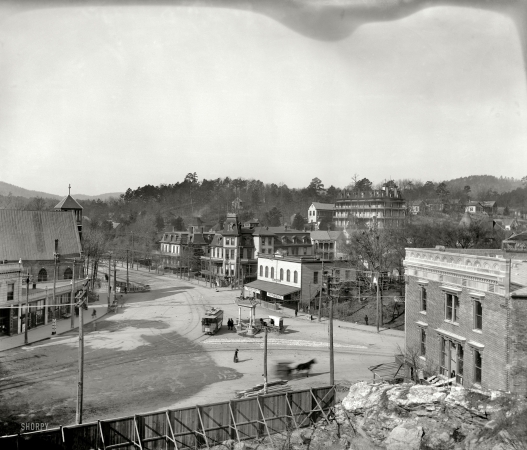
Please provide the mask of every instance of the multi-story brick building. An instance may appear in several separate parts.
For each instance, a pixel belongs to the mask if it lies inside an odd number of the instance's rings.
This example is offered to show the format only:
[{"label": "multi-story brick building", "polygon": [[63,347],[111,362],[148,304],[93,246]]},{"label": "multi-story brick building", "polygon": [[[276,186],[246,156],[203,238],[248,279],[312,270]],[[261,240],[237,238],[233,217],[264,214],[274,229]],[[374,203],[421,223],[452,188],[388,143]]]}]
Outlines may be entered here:
[{"label": "multi-story brick building", "polygon": [[253,233],[254,245],[257,256],[265,254],[273,254],[279,251],[284,255],[299,256],[308,256],[313,255],[313,247],[309,231],[305,231],[292,229],[287,226],[280,226],[278,227],[255,227]]},{"label": "multi-story brick building", "polygon": [[406,275],[406,357],[416,362],[416,369],[423,369],[426,375],[439,374],[448,378],[455,378],[455,382],[464,386],[527,393],[527,266],[524,253],[521,257],[500,250],[423,249],[407,248],[404,264]]},{"label": "multi-story brick building", "polygon": [[384,188],[380,190],[357,191],[349,190],[343,190],[338,196],[335,206],[333,220],[336,226],[343,228],[347,228],[353,225],[370,225],[375,222],[379,228],[403,225],[402,224],[406,215],[406,204],[398,189],[390,188]]}]

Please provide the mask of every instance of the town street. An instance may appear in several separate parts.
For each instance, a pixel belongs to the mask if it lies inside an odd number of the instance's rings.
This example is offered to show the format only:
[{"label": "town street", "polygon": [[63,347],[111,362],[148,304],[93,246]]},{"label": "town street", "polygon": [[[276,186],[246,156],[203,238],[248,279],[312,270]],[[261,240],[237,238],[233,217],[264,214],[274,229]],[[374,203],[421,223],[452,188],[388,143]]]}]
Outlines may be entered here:
[{"label": "town street", "polygon": [[[246,389],[263,382],[263,333],[253,338],[238,336],[235,332],[227,330],[227,318],[237,319],[238,311],[234,298],[240,290],[223,289],[218,292],[194,281],[181,280],[176,275],[157,275],[144,270],[130,270],[130,279],[151,285],[151,292],[128,294],[119,299],[124,306],[85,327],[84,422],[142,413],[162,409],[234,399],[234,391]],[[47,422],[50,426],[74,423],[77,388],[77,332],[73,331],[39,343],[0,352],[0,418],[18,422],[29,420]],[[273,368],[278,360],[296,364],[316,358],[317,362],[308,378],[299,375],[289,382],[293,389],[329,384],[328,323],[319,323],[302,314],[296,317],[285,316],[286,333],[270,334],[268,342],[269,379],[276,379]],[[390,330],[376,334],[375,328],[335,321],[335,382],[348,383],[373,377],[367,368],[371,365],[393,361],[395,352],[404,345],[404,332]],[[209,305],[225,310],[223,329],[214,336],[202,335],[201,316]],[[257,307],[257,317],[264,317],[273,312]],[[239,349],[239,363],[232,362],[235,348]],[[125,273],[118,267],[118,278],[125,279]],[[249,314],[243,310],[243,319]]]}]

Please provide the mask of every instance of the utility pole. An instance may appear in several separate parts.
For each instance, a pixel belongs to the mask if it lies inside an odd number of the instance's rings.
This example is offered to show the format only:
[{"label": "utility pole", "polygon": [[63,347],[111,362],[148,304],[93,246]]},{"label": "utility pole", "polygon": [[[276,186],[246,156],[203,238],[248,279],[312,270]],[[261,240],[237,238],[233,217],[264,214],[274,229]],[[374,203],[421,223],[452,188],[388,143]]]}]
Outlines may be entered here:
[{"label": "utility pole", "polygon": [[322,258],[322,265],[320,290],[319,301],[318,320],[318,322],[321,322],[321,315],[322,297],[322,293],[324,281],[324,261]]},{"label": "utility pole", "polygon": [[116,261],[114,258],[114,301],[116,301]]},{"label": "utility pole", "polygon": [[134,262],[134,234],[132,230],[131,234],[132,240],[132,251],[131,262],[132,268],[133,270]]},{"label": "utility pole", "polygon": [[76,422],[78,424],[82,424],[83,396],[83,374],[84,360],[83,329],[83,312],[85,307],[84,303],[87,299],[87,286],[85,286],[80,296],[77,306],[79,310],[79,331],[78,364],[78,380],[77,399]]},{"label": "utility pole", "polygon": [[53,290],[53,297],[52,320],[52,335],[56,335],[56,319],[55,315],[56,311],[56,289],[57,269],[57,265],[59,257],[58,250],[58,239],[55,239],[54,265],[54,269]]},{"label": "utility pole", "polygon": [[75,294],[75,264],[76,260],[74,258],[73,261],[72,281],[71,294],[71,308],[70,312],[71,316],[71,322],[70,326],[72,330],[74,327],[75,315],[74,310],[75,300],[74,302],[75,297],[74,292]]},{"label": "utility pole", "polygon": [[108,310],[110,310],[110,306],[111,288],[111,252],[109,253],[108,262],[108,302],[107,300],[108,306]]},{"label": "utility pole", "polygon": [[264,375],[263,373],[264,379],[264,394],[267,394],[267,384],[268,380],[267,375],[267,351],[268,335],[268,331],[267,327],[264,327],[265,332],[264,339]]},{"label": "utility pole", "polygon": [[26,311],[24,319],[25,321],[25,344],[28,344],[28,325],[29,305],[29,284],[30,282],[29,271],[27,272],[26,285]]},{"label": "utility pole", "polygon": [[129,251],[127,248],[126,253],[126,293],[128,293],[129,287]]},{"label": "utility pole", "polygon": [[377,295],[376,309],[377,321],[376,319],[377,332],[381,331],[380,330],[380,304],[379,285],[379,272],[377,272],[376,275],[376,297]]},{"label": "utility pole", "polygon": [[[334,376],[334,359],[333,336],[333,301],[332,297],[329,297],[329,336],[330,358],[330,384],[332,387],[335,383]],[[328,276],[328,291],[329,289],[329,284],[330,280]]]},{"label": "utility pole", "polygon": [[212,290],[212,264],[211,260],[212,256],[212,247],[209,246],[209,275],[210,287]]}]

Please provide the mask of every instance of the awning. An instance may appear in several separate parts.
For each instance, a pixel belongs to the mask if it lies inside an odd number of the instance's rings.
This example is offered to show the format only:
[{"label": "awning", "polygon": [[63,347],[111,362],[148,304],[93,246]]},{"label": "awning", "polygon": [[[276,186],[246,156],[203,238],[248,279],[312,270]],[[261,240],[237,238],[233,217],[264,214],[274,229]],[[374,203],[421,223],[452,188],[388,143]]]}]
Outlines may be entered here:
[{"label": "awning", "polygon": [[256,280],[244,285],[250,289],[257,289],[262,291],[266,291],[270,297],[274,298],[283,299],[287,295],[301,290],[299,288],[278,283],[269,282],[261,280]]}]

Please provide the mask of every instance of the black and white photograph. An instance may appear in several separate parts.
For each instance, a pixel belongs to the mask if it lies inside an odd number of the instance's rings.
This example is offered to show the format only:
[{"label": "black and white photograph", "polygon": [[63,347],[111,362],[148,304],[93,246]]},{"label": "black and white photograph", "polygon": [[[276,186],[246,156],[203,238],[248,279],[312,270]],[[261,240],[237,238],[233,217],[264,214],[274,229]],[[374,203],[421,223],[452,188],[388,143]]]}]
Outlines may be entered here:
[{"label": "black and white photograph", "polygon": [[0,0],[0,450],[527,450],[527,0]]}]

